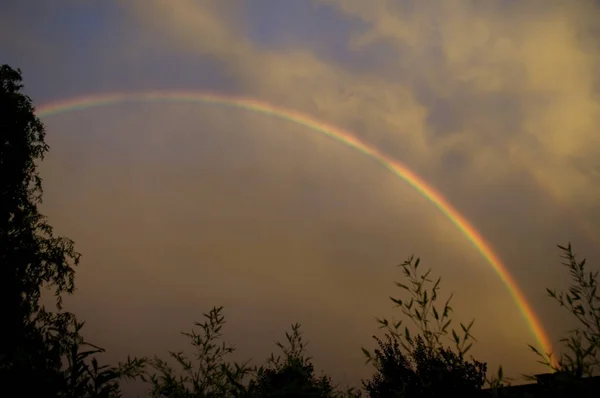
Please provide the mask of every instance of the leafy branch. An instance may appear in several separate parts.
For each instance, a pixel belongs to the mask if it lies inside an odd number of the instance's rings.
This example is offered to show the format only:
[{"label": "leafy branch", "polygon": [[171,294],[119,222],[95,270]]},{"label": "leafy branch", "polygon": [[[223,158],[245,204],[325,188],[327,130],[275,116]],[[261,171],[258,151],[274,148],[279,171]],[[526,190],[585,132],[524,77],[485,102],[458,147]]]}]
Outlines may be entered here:
[{"label": "leafy branch", "polygon": [[194,362],[181,352],[169,352],[169,356],[176,362],[184,373],[176,377],[175,370],[163,359],[156,357],[149,361],[149,366],[156,371],[150,375],[146,374],[141,375],[142,380],[152,385],[151,393],[153,397],[222,397],[235,395],[242,384],[244,377],[250,373],[252,369],[247,363],[226,362],[226,357],[235,351],[235,347],[222,341],[222,330],[225,323],[222,306],[212,308],[208,313],[204,313],[205,321],[201,323],[196,321],[195,326],[199,327],[201,331],[182,332],[190,341],[195,350]]},{"label": "leafy branch", "polygon": [[[556,362],[551,353],[542,353],[530,344],[529,348],[541,359],[537,361],[557,372],[564,372],[574,377],[592,376],[600,367],[599,351],[600,343],[600,297],[598,293],[598,272],[587,272],[585,259],[578,261],[570,243],[566,246],[557,245],[562,252],[563,265],[569,270],[571,281],[567,291],[556,291],[556,289],[547,289],[548,296],[554,300],[563,308],[573,315],[580,326],[569,331],[566,337],[559,340],[565,347],[567,352],[561,354]],[[532,379],[527,374],[525,378]]]},{"label": "leafy branch", "polygon": [[[420,259],[412,256],[399,265],[406,279],[405,283],[395,282],[396,286],[407,293],[407,297],[401,298],[390,297],[390,299],[417,328],[424,341],[425,346],[431,350],[439,349],[444,345],[443,338],[449,338],[454,344],[459,355],[464,356],[471,348],[475,339],[471,332],[474,320],[467,324],[460,323],[460,332],[450,326],[454,320],[450,317],[454,309],[450,306],[453,295],[449,296],[440,307],[439,303],[439,294],[441,278],[431,279],[431,268],[423,273],[419,272]],[[393,336],[397,337],[402,347],[408,351],[414,350],[416,346],[415,336],[411,334],[408,325],[403,325],[403,320],[391,321],[386,318],[376,318],[378,325]],[[367,363],[370,359],[367,350],[363,348],[363,352],[367,357]]]}]

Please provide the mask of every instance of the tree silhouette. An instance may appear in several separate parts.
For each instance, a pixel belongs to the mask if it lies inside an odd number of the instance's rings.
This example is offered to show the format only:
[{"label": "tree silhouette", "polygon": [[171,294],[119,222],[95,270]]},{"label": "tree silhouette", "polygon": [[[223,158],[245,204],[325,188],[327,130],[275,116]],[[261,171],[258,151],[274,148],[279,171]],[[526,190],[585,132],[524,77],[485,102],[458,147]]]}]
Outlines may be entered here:
[{"label": "tree silhouette", "polygon": [[[374,336],[378,346],[373,352],[363,348],[368,362],[372,362],[376,371],[371,379],[363,381],[363,386],[370,397],[436,397],[447,394],[454,394],[465,397],[478,397],[486,381],[486,364],[474,360],[468,361],[465,356],[472,346],[474,339],[471,333],[473,322],[468,325],[460,324],[462,332],[460,335],[455,329],[450,329],[452,322],[451,295],[440,308],[438,304],[441,277],[434,280],[430,279],[431,269],[421,274],[419,270],[420,260],[411,257],[399,266],[408,282],[402,283],[396,282],[397,287],[408,293],[408,298],[391,298],[392,302],[412,321],[417,330],[414,335],[402,321],[391,321],[387,319],[377,319],[380,327],[386,330],[384,340]],[[454,343],[455,351],[445,346],[444,340]],[[500,368],[499,377],[503,376]]]},{"label": "tree silhouette", "polygon": [[[79,264],[80,254],[75,251],[73,240],[55,236],[46,218],[37,209],[42,200],[42,182],[35,163],[41,161],[49,148],[45,141],[45,127],[35,115],[32,100],[21,92],[23,88],[21,71],[2,64],[0,68],[0,177],[0,313],[2,324],[0,339],[0,387],[12,395],[45,397],[115,397],[120,395],[117,380],[122,377],[133,377],[139,372],[142,362],[134,358],[116,367],[101,366],[93,355],[105,351],[85,341],[80,333],[83,323],[78,321],[72,313],[62,311],[63,294],[73,294],[74,288],[75,266]],[[48,310],[40,303],[42,288],[53,290],[56,310]],[[92,347],[87,351],[81,352],[80,347]]]},{"label": "tree silhouette", "polygon": [[57,307],[61,308],[63,293],[71,294],[74,289],[74,266],[78,264],[80,256],[74,249],[73,242],[67,238],[54,236],[52,228],[37,208],[42,200],[42,183],[36,168],[36,162],[43,159],[44,155],[49,149],[45,142],[45,128],[35,115],[31,99],[22,93],[21,72],[3,64],[0,68],[0,127],[2,144],[0,148],[0,173],[2,180],[0,187],[0,303],[2,310],[2,337],[0,341],[0,373],[5,386],[35,376],[40,383],[23,383],[22,386],[46,388],[50,391],[56,389],[59,383],[57,376],[60,365],[61,345],[49,328],[59,329],[70,321],[68,314],[55,315],[40,304],[41,288],[53,289]]}]

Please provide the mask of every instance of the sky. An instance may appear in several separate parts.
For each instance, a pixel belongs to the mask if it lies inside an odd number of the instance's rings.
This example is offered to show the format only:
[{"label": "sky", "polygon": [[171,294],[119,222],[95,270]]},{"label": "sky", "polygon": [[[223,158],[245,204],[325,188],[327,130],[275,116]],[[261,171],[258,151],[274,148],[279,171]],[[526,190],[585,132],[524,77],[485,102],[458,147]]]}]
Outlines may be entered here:
[{"label": "sky", "polygon": [[[545,287],[565,287],[569,281],[555,245],[569,243],[595,268],[600,252],[600,148],[599,45],[600,7],[596,1],[502,0],[395,1],[391,0],[217,0],[30,1],[4,0],[0,5],[0,61],[22,69],[26,89],[37,108],[62,100],[117,92],[188,91],[247,97],[291,109],[346,131],[403,164],[434,187],[477,229],[507,267],[554,343],[572,326],[570,318],[546,296]],[[501,363],[509,377],[542,370],[526,346],[537,341],[503,281],[480,253],[434,205],[401,179],[361,153],[305,127],[256,112],[215,105],[171,102],[115,104],[43,117],[51,150],[40,168],[45,184],[44,212],[58,233],[73,238],[83,257],[76,278],[78,291],[67,307],[86,320],[87,337],[107,349],[105,361],[188,349],[180,330],[189,330],[212,305],[225,305],[226,338],[239,348],[234,358],[264,360],[292,322],[301,322],[317,369],[326,370],[338,383],[354,385],[372,373],[359,348],[374,346],[370,336],[378,332],[375,316],[400,316],[389,299],[402,276],[397,265],[413,254],[442,278],[442,295],[453,293],[457,321],[475,320],[476,343],[473,354],[494,369]]]}]

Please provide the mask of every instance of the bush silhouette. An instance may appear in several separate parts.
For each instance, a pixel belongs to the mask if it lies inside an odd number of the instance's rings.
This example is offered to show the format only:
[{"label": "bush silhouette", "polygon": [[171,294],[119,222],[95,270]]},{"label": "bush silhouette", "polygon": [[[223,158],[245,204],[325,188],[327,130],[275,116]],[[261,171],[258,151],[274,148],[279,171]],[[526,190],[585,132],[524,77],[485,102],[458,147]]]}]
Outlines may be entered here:
[{"label": "bush silhouette", "polygon": [[256,378],[249,383],[248,396],[253,397],[297,397],[326,398],[340,395],[332,384],[330,377],[324,374],[318,378],[315,374],[314,367],[305,353],[305,346],[300,330],[300,324],[293,324],[290,332],[286,332],[287,344],[276,343],[283,355],[276,358],[272,355],[265,366],[258,369]]},{"label": "bush silhouette", "polygon": [[317,377],[314,374],[314,368],[309,358],[305,356],[305,344],[302,339],[299,324],[292,325],[292,331],[286,334],[288,344],[276,343],[283,353],[283,357],[271,355],[264,366],[248,366],[250,361],[239,363],[227,361],[226,357],[235,351],[235,347],[222,341],[222,329],[225,323],[222,307],[214,307],[204,315],[206,321],[194,323],[201,329],[199,333],[193,330],[182,334],[188,337],[195,351],[194,358],[190,359],[181,352],[170,352],[169,355],[182,371],[178,374],[166,360],[157,357],[147,362],[149,367],[140,378],[150,384],[152,397],[322,397],[331,397],[336,394],[328,376]]},{"label": "bush silhouette", "polygon": [[[440,308],[438,303],[441,278],[431,279],[431,268],[422,274],[419,269],[420,259],[411,257],[399,266],[406,280],[404,283],[396,282],[396,286],[404,292],[407,297],[390,299],[413,324],[417,331],[414,335],[403,321],[391,321],[387,319],[376,319],[380,326],[386,331],[384,339],[373,336],[379,347],[372,352],[362,348],[368,362],[372,362],[376,371],[370,380],[363,381],[363,386],[370,397],[435,397],[450,391],[460,396],[469,397],[479,396],[486,381],[486,364],[473,360],[469,361],[464,358],[472,346],[474,339],[471,333],[473,322],[468,325],[460,324],[462,336],[454,329],[450,329],[452,322],[451,295]],[[444,341],[455,344],[454,350],[445,346]]]},{"label": "bush silhouette", "polygon": [[386,334],[385,341],[376,338],[379,348],[375,350],[375,366],[377,371],[371,380],[362,382],[369,397],[417,397],[430,398],[443,396],[450,391],[458,396],[465,397],[477,397],[482,396],[482,389],[486,380],[486,365],[477,361],[469,362],[462,356],[447,348],[429,349],[421,336],[417,336],[414,349],[409,353],[404,353],[396,336]]}]

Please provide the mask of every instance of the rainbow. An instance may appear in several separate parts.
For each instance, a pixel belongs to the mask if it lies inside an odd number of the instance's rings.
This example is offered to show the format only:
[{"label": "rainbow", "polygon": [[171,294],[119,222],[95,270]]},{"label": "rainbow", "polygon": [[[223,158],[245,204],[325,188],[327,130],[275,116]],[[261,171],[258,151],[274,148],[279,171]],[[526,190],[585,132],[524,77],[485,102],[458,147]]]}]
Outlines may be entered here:
[{"label": "rainbow", "polygon": [[42,118],[67,112],[117,104],[147,102],[197,103],[226,106],[242,109],[292,122],[322,134],[350,147],[375,160],[394,174],[402,179],[438,208],[473,245],[492,267],[505,285],[525,319],[539,345],[541,352],[552,353],[550,340],[542,325],[522,291],[498,256],[473,225],[452,206],[443,196],[416,174],[403,164],[387,156],[377,149],[362,142],[348,131],[320,121],[302,113],[254,99],[204,92],[148,91],[150,92],[116,93],[78,97],[46,104],[38,108],[37,115]]}]

